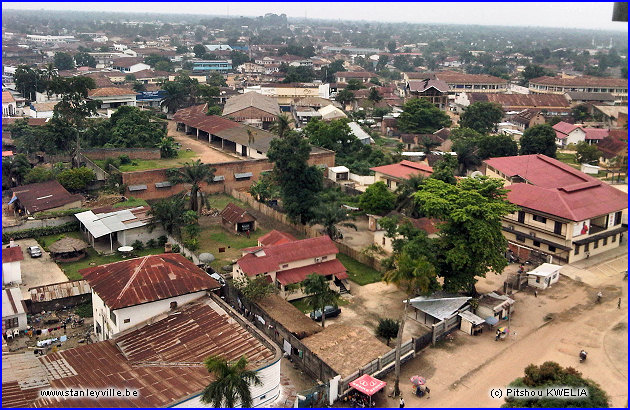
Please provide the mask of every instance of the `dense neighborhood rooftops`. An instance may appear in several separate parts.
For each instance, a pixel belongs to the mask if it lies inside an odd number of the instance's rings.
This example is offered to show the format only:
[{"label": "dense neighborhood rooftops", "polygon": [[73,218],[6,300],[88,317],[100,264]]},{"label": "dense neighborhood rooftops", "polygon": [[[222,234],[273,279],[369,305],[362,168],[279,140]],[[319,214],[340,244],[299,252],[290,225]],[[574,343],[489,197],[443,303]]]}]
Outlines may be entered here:
[{"label": "dense neighborhood rooftops", "polygon": [[228,203],[225,208],[221,211],[220,216],[225,220],[231,223],[245,223],[254,221],[257,219],[245,210],[239,207],[233,203]]},{"label": "dense neighborhood rooftops", "polygon": [[123,57],[115,59],[112,62],[113,67],[118,67],[129,68],[137,64],[143,63],[143,58],[139,57]]},{"label": "dense neighborhood rooftops", "polygon": [[552,94],[510,94],[488,93],[468,93],[468,98],[471,104],[477,102],[491,102],[500,104],[505,109],[514,109],[520,107],[553,108],[558,108],[569,111],[570,105],[566,98],[562,95]]},{"label": "dense neighborhood rooftops", "polygon": [[429,89],[433,88],[443,93],[448,92],[449,88],[447,83],[441,80],[435,79],[426,78],[424,79],[410,79],[408,83],[408,87],[410,92],[424,92]]},{"label": "dense neighborhood rooftops", "polygon": [[249,92],[242,94],[236,95],[228,99],[223,109],[223,115],[226,116],[248,108],[255,108],[273,115],[280,115],[280,109],[276,100],[272,97],[255,92]]},{"label": "dense neighborhood rooftops", "polygon": [[530,84],[534,83],[534,84],[558,86],[590,87],[616,87],[627,88],[627,80],[619,78],[593,77],[589,76],[585,76],[570,78],[544,76],[528,80]]},{"label": "dense neighborhood rooftops", "polygon": [[88,95],[91,98],[105,97],[126,96],[133,95],[134,97],[137,93],[133,90],[128,88],[116,87],[103,87],[89,90]]},{"label": "dense neighborhood rooftops", "polygon": [[335,73],[335,76],[339,78],[354,79],[374,78],[378,76],[377,75],[373,73],[365,71],[361,71],[355,72],[346,71],[344,72],[339,72]]},{"label": "dense neighborhood rooftops", "polygon": [[3,248],[2,251],[2,263],[8,263],[20,261],[24,259],[21,247],[19,246],[13,246],[15,247]]},{"label": "dense neighborhood rooftops", "polygon": [[482,74],[470,74],[451,71],[440,71],[431,73],[411,72],[405,73],[409,80],[422,80],[428,77],[431,78],[440,80],[450,84],[507,84],[507,80],[498,77]]},{"label": "dense neighborhood rooftops", "polygon": [[45,356],[40,359],[43,366],[51,376],[49,380],[50,387],[57,389],[81,388],[102,389],[108,388],[137,389],[139,393],[138,397],[123,398],[114,401],[110,398],[75,398],[53,397],[39,398],[33,403],[35,407],[109,407],[113,406],[132,407],[158,407],[171,406],[199,394],[215,378],[206,369],[202,362],[210,355],[219,355],[230,361],[238,360],[243,355],[249,360],[248,369],[255,370],[264,367],[279,357],[279,350],[268,347],[256,335],[234,319],[218,302],[211,297],[185,306],[171,313],[165,318],[148,326],[123,334],[116,339],[83,346]]},{"label": "dense neighborhood rooftops", "polygon": [[16,196],[21,206],[25,208],[29,213],[33,213],[63,206],[74,202],[83,200],[83,196],[76,194],[71,194],[56,180],[42,182],[20,186],[12,189],[13,195]]},{"label": "dense neighborhood rooftops", "polygon": [[509,178],[519,176],[528,183],[517,183],[507,186],[508,191],[508,200],[517,205],[574,221],[581,221],[627,208],[627,199],[626,194],[597,179],[583,173],[559,161],[540,154],[509,157],[494,158],[484,161],[487,165],[503,173]]},{"label": "dense neighborhood rooftops", "polygon": [[321,332],[323,328],[303,313],[292,304],[276,294],[272,294],[257,302],[258,305],[274,320],[282,324],[285,328],[299,339],[302,339],[311,335]]},{"label": "dense neighborhood rooftops", "polygon": [[219,283],[179,253],[152,255],[80,270],[81,275],[86,279],[92,288],[110,309],[119,309],[205,290],[214,290],[220,287]]},{"label": "dense neighborhood rooftops", "polygon": [[433,173],[433,168],[427,165],[422,163],[404,160],[399,163],[370,168],[370,170],[377,172],[396,178],[403,179],[407,179],[413,175],[419,175],[428,176]]},{"label": "dense neighborhood rooftops", "polygon": [[253,248],[249,248],[249,253],[240,258],[237,262],[244,273],[250,276],[281,270],[281,265],[290,262],[329,255],[337,254],[339,252],[333,241],[327,236],[321,236],[319,237],[300,240],[273,246]]}]

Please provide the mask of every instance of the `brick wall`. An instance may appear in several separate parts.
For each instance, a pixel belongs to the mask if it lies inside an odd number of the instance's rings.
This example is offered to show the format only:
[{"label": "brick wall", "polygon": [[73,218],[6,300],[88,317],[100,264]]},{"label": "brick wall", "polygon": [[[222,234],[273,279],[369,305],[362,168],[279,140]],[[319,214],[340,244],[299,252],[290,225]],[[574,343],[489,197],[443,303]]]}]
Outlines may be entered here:
[{"label": "brick wall", "polygon": [[263,121],[272,121],[277,117],[273,114],[253,107],[249,107],[242,110],[236,111],[227,115],[227,118],[233,119],[236,121],[241,121],[244,119],[259,119]]},{"label": "brick wall", "polygon": [[[202,184],[202,188],[205,193],[211,193],[230,192],[234,189],[239,190],[246,190],[258,179],[263,171],[269,171],[273,169],[273,164],[267,159],[252,159],[248,160],[211,164],[216,169],[215,176],[224,176],[225,180],[220,182],[208,184]],[[147,185],[147,189],[142,191],[135,191],[131,192],[127,190],[126,195],[147,200],[169,197],[188,189],[185,185],[178,185],[166,188],[156,188],[154,183],[167,181],[166,169],[157,169],[153,170],[128,172],[122,172],[123,184],[128,185]],[[334,167],[335,153],[331,151],[319,153],[312,153],[308,161],[310,165],[323,164],[329,167]],[[246,173],[250,171],[253,175],[251,178],[237,181],[234,176],[235,173]]]},{"label": "brick wall", "polygon": [[81,152],[87,157],[93,160],[103,160],[109,158],[116,158],[122,155],[126,155],[131,159],[160,159],[160,150],[157,148],[101,148],[97,149],[82,149]]}]

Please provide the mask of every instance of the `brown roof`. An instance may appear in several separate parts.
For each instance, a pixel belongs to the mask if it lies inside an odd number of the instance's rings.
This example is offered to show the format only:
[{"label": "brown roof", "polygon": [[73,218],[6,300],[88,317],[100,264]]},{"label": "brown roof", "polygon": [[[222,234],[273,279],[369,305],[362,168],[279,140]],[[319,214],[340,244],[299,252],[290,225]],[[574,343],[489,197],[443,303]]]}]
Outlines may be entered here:
[{"label": "brown roof", "polygon": [[119,309],[205,290],[214,290],[220,287],[219,283],[179,253],[152,255],[80,270],[79,272],[88,282],[93,289],[110,309]]},{"label": "brown roof", "polygon": [[223,110],[223,115],[226,116],[251,107],[264,111],[275,116],[280,115],[280,108],[275,98],[268,96],[266,96],[256,92],[247,92],[247,93],[236,95],[228,99]]},{"label": "brown roof", "polygon": [[70,281],[46,285],[38,287],[29,288],[32,302],[45,302],[58,299],[92,293],[91,289],[86,280],[76,280],[74,281]]},{"label": "brown roof", "polygon": [[627,79],[614,78],[596,77],[584,76],[572,78],[568,78],[544,76],[528,80],[530,84],[552,85],[557,86],[571,86],[582,87],[586,86],[599,87],[618,87],[627,89]]},{"label": "brown roof", "polygon": [[2,94],[2,103],[4,104],[15,103],[16,101],[12,94],[8,91],[3,91]]},{"label": "brown roof", "polygon": [[[96,87],[100,88],[109,87],[115,87],[114,83],[110,80],[109,76],[104,73],[92,73],[85,75],[85,77],[89,77],[93,79],[95,83]],[[124,74],[120,72],[120,76],[124,76]]]},{"label": "brown roof", "polygon": [[373,78],[377,77],[377,75],[373,73],[365,71],[357,72],[352,72],[349,71],[345,72],[339,72],[335,73],[336,78],[358,79],[369,78]]},{"label": "brown roof", "polygon": [[374,336],[364,327],[343,325],[339,324],[331,324],[322,331],[306,338],[302,339],[302,343],[325,362],[329,366],[344,378],[350,375],[366,364],[383,355],[390,351],[391,349]]},{"label": "brown roof", "polygon": [[18,197],[19,204],[26,209],[31,214],[37,212],[59,207],[77,201],[82,201],[83,197],[78,194],[71,194],[56,180],[20,186],[12,189],[13,194]]},{"label": "brown roof", "polygon": [[222,218],[231,223],[244,223],[251,222],[257,219],[245,210],[237,206],[233,203],[229,203],[220,214]]},{"label": "brown roof", "polygon": [[122,335],[116,339],[78,347],[42,357],[41,361],[52,373],[63,374],[49,381],[52,389],[80,388],[103,389],[107,388],[128,389],[138,389],[139,397],[114,400],[110,398],[39,398],[32,404],[36,407],[168,407],[198,394],[215,378],[205,369],[202,361],[210,355],[219,355],[230,361],[238,360],[243,354],[249,361],[248,369],[255,370],[263,367],[279,356],[278,350],[267,346],[252,332],[233,319],[235,313],[227,314],[229,307],[214,297],[183,306],[160,321]]},{"label": "brown roof", "polygon": [[2,248],[2,263],[8,263],[20,261],[24,259],[22,251],[20,246],[16,246],[8,248]]},{"label": "brown roof", "polygon": [[115,67],[120,67],[129,68],[134,65],[139,63],[143,63],[143,58],[139,57],[121,57],[123,58],[114,59],[112,62],[112,66]]},{"label": "brown roof", "polygon": [[76,238],[68,237],[64,237],[55,242],[48,246],[49,252],[54,253],[67,253],[79,251],[86,249],[88,246],[88,244],[82,240]]},{"label": "brown roof", "polygon": [[274,294],[267,297],[256,303],[263,310],[274,320],[282,325],[291,333],[299,339],[302,339],[322,331],[323,328],[304,314],[292,304],[281,297]]},{"label": "brown roof", "polygon": [[[609,136],[601,140],[597,145],[597,149],[602,153],[604,158],[610,159],[615,157],[619,155],[627,155],[627,142],[615,137],[609,135]],[[626,133],[626,140],[627,138],[627,130]]]},{"label": "brown roof", "polygon": [[136,92],[130,89],[119,87],[100,87],[102,88],[97,88],[89,91],[88,96],[91,98],[104,97],[121,96],[132,95],[136,96]]},{"label": "brown roof", "polygon": [[477,102],[491,102],[500,104],[504,110],[510,110],[514,109],[534,107],[542,109],[547,108],[560,108],[566,110],[570,109],[570,105],[566,98],[562,95],[552,94],[510,94],[488,93],[468,93],[468,97],[471,104]]},{"label": "brown roof", "polygon": [[448,83],[486,84],[490,83],[497,84],[507,84],[507,80],[497,77],[489,75],[481,74],[469,74],[452,71],[442,71],[440,72],[436,72],[435,75],[438,79]]},{"label": "brown roof", "polygon": [[292,242],[298,240],[294,236],[288,233],[280,231],[274,229],[268,233],[260,237],[259,237],[258,241],[261,246],[268,246],[277,245],[285,243]]},{"label": "brown roof", "polygon": [[170,73],[163,71],[155,71],[151,69],[146,69],[134,73],[130,73],[137,79],[152,78],[167,78],[169,77]]},{"label": "brown roof", "polygon": [[2,119],[2,123],[3,127],[9,125],[11,125],[20,120],[22,120],[26,119],[29,126],[42,126],[46,124],[49,119],[50,118],[41,118],[19,117],[3,117]]}]

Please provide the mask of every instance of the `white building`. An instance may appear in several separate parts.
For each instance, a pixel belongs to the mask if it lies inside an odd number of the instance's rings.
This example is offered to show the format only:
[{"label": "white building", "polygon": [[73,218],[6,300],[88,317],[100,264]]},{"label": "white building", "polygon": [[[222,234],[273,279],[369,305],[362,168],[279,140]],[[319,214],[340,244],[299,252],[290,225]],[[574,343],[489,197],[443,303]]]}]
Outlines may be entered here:
[{"label": "white building", "polygon": [[91,286],[94,323],[94,330],[98,340],[107,340],[124,331],[147,323],[151,320],[176,308],[203,297],[209,292],[220,288],[219,283],[179,253],[151,255],[81,270],[80,272]]},{"label": "white building", "polygon": [[2,282],[3,286],[18,284],[22,284],[21,269],[21,262],[24,258],[21,248],[18,245],[13,247],[5,248],[2,249]]},{"label": "white building", "polygon": [[562,266],[549,263],[544,263],[533,270],[527,273],[528,277],[528,285],[539,289],[543,290],[555,283],[558,282],[560,275],[560,271]]},{"label": "white building", "polygon": [[15,287],[3,289],[2,296],[2,312],[3,334],[7,334],[16,330],[20,331],[27,329],[27,322],[26,307],[22,298],[22,294],[19,288]]},{"label": "white building", "polygon": [[123,105],[136,106],[136,92],[130,89],[117,87],[102,87],[88,91],[88,98],[92,100],[100,100],[102,103],[100,108],[103,109],[112,108],[116,108]]},{"label": "white building", "polygon": [[58,101],[50,101],[46,102],[41,102],[31,103],[30,108],[29,106],[28,113],[29,117],[34,118],[52,118],[54,114],[54,108]]},{"label": "white building", "polygon": [[17,107],[15,98],[13,96],[9,91],[3,91],[2,94],[3,117],[15,116]]}]

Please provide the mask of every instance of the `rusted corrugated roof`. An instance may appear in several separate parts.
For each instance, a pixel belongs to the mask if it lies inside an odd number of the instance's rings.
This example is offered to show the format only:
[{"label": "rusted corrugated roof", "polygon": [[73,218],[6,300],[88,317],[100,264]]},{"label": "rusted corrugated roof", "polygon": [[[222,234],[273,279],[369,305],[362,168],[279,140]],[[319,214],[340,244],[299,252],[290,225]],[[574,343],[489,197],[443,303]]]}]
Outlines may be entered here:
[{"label": "rusted corrugated roof", "polygon": [[30,288],[29,290],[32,302],[45,302],[53,300],[91,293],[91,288],[86,280],[77,280]]},{"label": "rusted corrugated roof", "polygon": [[233,203],[229,203],[220,214],[222,218],[231,223],[243,223],[252,222],[257,219],[254,217],[245,210],[237,206]]},{"label": "rusted corrugated roof", "polygon": [[22,261],[24,258],[20,245],[8,248],[2,248],[2,263],[9,263],[13,262]]},{"label": "rusted corrugated roof", "polygon": [[41,359],[45,366],[52,367],[62,363],[68,372],[50,382],[53,389],[80,388],[102,389],[109,388],[139,390],[139,397],[113,400],[106,398],[39,398],[32,404],[36,407],[161,407],[170,406],[201,392],[213,379],[203,365],[203,360],[210,355],[219,355],[230,361],[237,360],[244,355],[249,361],[248,369],[255,370],[269,364],[276,356],[276,352],[266,346],[252,333],[235,321],[211,297],[185,306],[162,320],[111,340],[47,355]]},{"label": "rusted corrugated roof", "polygon": [[13,188],[13,194],[18,197],[20,203],[30,214],[58,207],[77,201],[83,200],[83,196],[76,194],[71,194],[56,180],[49,181],[25,185]]},{"label": "rusted corrugated roof", "polygon": [[204,290],[212,290],[220,288],[220,284],[209,276],[206,272],[199,268],[179,253],[171,253],[167,254],[152,255],[80,270],[79,272],[88,282],[93,289],[110,309],[119,309],[140,304],[169,298]]}]

